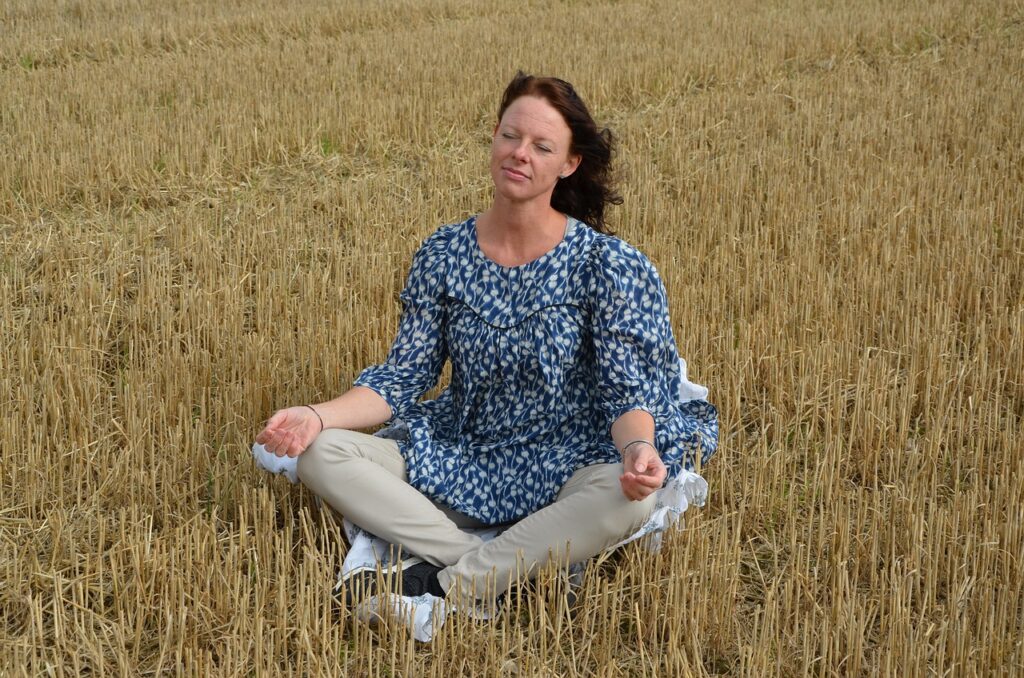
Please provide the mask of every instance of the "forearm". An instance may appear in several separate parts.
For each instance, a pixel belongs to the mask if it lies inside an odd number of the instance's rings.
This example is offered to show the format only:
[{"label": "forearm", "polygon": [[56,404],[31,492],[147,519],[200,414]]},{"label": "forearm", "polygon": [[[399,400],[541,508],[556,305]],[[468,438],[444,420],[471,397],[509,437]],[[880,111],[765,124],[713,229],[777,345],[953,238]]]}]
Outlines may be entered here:
[{"label": "forearm", "polygon": [[392,410],[386,401],[372,389],[361,386],[356,386],[336,398],[313,406],[323,420],[324,428],[357,429],[366,429],[383,423],[392,418]]},{"label": "forearm", "polygon": [[633,441],[642,439],[654,443],[655,427],[654,419],[648,412],[641,410],[631,410],[620,415],[611,426],[611,433],[614,444],[621,454],[624,446]]}]

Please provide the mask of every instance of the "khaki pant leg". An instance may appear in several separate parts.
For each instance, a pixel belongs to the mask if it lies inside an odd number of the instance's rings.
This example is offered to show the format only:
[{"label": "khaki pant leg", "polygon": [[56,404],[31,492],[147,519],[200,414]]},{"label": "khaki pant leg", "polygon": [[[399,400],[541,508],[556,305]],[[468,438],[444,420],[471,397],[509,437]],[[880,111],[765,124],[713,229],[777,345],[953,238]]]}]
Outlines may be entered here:
[{"label": "khaki pant leg", "polygon": [[[341,429],[327,429],[298,458],[298,474],[303,484],[354,524],[394,544],[399,544],[409,552],[435,565],[444,566],[457,562],[464,554],[480,546],[480,538],[461,531],[456,524],[459,514],[443,510],[406,482],[405,462],[395,441]],[[465,525],[472,526],[472,520],[462,515]]]},{"label": "khaki pant leg", "polygon": [[512,581],[532,577],[553,559],[558,563],[568,565],[586,560],[634,533],[648,518],[656,502],[654,493],[642,501],[631,501],[623,495],[619,479],[622,472],[622,464],[598,464],[579,469],[564,486],[553,503],[518,522],[496,538],[468,552],[437,576],[446,592],[457,588],[466,604],[473,598],[488,599],[493,593],[503,593]]}]

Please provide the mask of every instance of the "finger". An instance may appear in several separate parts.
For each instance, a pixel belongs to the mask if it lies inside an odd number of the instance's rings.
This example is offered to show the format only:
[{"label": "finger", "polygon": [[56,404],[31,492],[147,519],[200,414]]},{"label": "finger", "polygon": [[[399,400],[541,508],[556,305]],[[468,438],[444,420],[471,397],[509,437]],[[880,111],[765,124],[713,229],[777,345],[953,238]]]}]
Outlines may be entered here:
[{"label": "finger", "polygon": [[296,457],[304,450],[304,446],[297,436],[292,435],[292,440],[289,446],[287,453],[289,457]]},{"label": "finger", "polygon": [[644,460],[646,465],[646,475],[658,475],[666,472],[666,468],[664,462],[657,455],[652,453],[651,455]]},{"label": "finger", "polygon": [[293,434],[289,433],[284,439],[283,455],[288,457],[292,456],[292,451],[295,446],[295,439]]},{"label": "finger", "polygon": [[262,434],[262,443],[267,452],[271,452],[276,442],[278,435],[278,431],[273,429],[266,429]]},{"label": "finger", "polygon": [[264,445],[265,446],[272,441],[274,437],[277,433],[277,429],[267,426],[256,436],[256,442]]},{"label": "finger", "polygon": [[631,488],[635,498],[635,500],[643,500],[653,492],[656,488],[650,485],[647,477],[637,477]]},{"label": "finger", "polygon": [[263,434],[263,438],[260,442],[265,450],[273,455],[273,441],[277,431],[267,431]]},{"label": "finger", "polygon": [[631,474],[625,474],[629,477],[622,477],[622,484],[623,494],[631,501],[636,501],[645,498],[652,490],[639,484],[640,478]]},{"label": "finger", "polygon": [[308,437],[297,437],[296,441],[296,445],[294,451],[294,456],[296,457],[300,455],[311,445],[313,441],[308,439]]},{"label": "finger", "polygon": [[285,432],[283,429],[276,427],[268,427],[264,430],[266,431],[264,444],[269,450],[271,446],[276,446],[281,443]]},{"label": "finger", "polygon": [[653,488],[661,487],[662,479],[649,475],[644,475],[642,476],[636,476],[636,483],[641,486]]},{"label": "finger", "polygon": [[633,499],[634,487],[631,478],[631,474],[625,474],[619,477],[621,487],[623,494],[627,499],[631,500]]},{"label": "finger", "polygon": [[652,479],[648,476],[633,476],[629,482],[623,481],[623,491],[626,496],[633,501],[642,500],[649,496],[652,493],[658,490],[661,486],[657,481]]},{"label": "finger", "polygon": [[663,467],[663,463],[659,455],[652,449],[644,447],[641,452],[642,454],[641,459],[647,473],[655,472],[656,469]]}]

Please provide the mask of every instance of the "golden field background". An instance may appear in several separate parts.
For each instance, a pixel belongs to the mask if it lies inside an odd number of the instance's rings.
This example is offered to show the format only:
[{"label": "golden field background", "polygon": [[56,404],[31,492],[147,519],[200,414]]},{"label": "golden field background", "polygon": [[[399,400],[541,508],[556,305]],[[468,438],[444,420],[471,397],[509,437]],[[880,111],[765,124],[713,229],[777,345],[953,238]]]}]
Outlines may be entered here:
[{"label": "golden field background", "polygon": [[[0,16],[0,675],[502,675],[506,676],[851,675],[1007,675],[1024,672],[1024,338],[1024,9],[1019,2],[564,2],[251,2],[7,0]],[[277,407],[324,399],[347,387],[362,366],[383,359],[397,322],[397,296],[414,249],[437,225],[465,218],[488,202],[487,146],[501,89],[517,68],[568,78],[618,137],[623,205],[612,213],[615,230],[649,254],[668,285],[677,340],[695,381],[707,384],[721,415],[721,449],[706,470],[712,497],[655,557],[634,546],[589,571],[575,617],[546,579],[490,624],[452,617],[431,645],[414,645],[395,624],[371,631],[334,606],[328,595],[345,549],[337,522],[305,492],[254,469],[248,448],[263,419]]]}]

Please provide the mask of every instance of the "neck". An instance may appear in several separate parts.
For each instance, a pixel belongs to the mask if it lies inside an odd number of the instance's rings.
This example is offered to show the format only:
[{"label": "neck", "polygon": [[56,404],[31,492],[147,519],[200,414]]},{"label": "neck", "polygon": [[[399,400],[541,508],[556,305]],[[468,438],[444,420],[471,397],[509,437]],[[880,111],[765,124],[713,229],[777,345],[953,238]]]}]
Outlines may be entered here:
[{"label": "neck", "polygon": [[551,207],[548,201],[534,201],[523,203],[509,201],[496,195],[491,207],[481,214],[478,222],[483,221],[493,242],[501,242],[511,245],[544,240],[546,235],[561,237],[564,232],[565,216]]},{"label": "neck", "polygon": [[487,256],[501,265],[514,266],[534,260],[556,246],[564,237],[567,224],[566,216],[554,209],[546,202],[542,204],[512,203],[497,197],[491,207],[479,215],[476,222],[478,244]]}]

